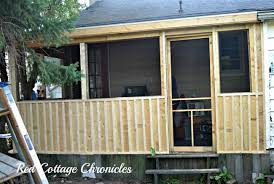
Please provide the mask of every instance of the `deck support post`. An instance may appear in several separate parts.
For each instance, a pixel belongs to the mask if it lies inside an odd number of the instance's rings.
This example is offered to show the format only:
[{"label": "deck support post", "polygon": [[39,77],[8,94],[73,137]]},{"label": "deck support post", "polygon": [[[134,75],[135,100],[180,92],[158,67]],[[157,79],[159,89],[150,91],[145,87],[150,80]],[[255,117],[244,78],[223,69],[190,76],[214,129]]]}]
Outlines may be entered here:
[{"label": "deck support post", "polygon": [[253,164],[251,165],[253,165],[252,178],[252,182],[255,183],[256,183],[256,178],[260,176],[260,170],[261,166],[260,161],[260,155],[258,154],[253,154],[252,156],[252,160]]},{"label": "deck support post", "polygon": [[244,178],[243,163],[243,155],[241,154],[236,154],[235,157],[235,173],[236,177],[235,175],[237,181],[240,183],[244,182]]},{"label": "deck support post", "polygon": [[80,43],[80,62],[81,72],[83,76],[82,75],[81,82],[81,95],[83,100],[85,100],[89,98],[88,81],[88,47],[86,43]]}]

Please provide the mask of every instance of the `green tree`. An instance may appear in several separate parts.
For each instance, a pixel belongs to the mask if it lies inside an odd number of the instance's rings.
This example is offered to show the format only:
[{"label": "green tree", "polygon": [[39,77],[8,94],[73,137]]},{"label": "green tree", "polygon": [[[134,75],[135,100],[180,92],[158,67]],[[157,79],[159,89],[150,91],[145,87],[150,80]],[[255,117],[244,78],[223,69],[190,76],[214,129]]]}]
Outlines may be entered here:
[{"label": "green tree", "polygon": [[44,62],[42,58],[35,52],[35,48],[32,48],[31,45],[38,44],[43,47],[56,47],[69,42],[69,38],[66,35],[74,29],[74,23],[78,16],[81,6],[76,0],[4,0],[0,2],[0,50],[2,54],[0,54],[0,63],[1,81],[7,81],[6,64],[3,58],[3,53],[8,52],[10,57],[15,57],[14,61],[17,67],[20,80],[22,87],[22,92],[24,96],[24,99],[31,99],[31,92],[37,79],[46,85],[51,84],[59,85],[64,84],[68,84],[79,81],[81,77],[80,71],[77,70],[79,64],[72,64],[68,66],[58,65],[53,62]]}]

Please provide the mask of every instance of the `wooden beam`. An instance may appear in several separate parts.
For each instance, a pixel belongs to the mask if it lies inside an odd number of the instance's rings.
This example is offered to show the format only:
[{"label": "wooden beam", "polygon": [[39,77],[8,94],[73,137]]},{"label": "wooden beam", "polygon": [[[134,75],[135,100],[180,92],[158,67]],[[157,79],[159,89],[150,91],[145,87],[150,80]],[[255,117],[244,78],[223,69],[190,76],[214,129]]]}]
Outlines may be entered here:
[{"label": "wooden beam", "polygon": [[159,38],[160,54],[160,61],[161,83],[161,94],[162,96],[166,96],[167,94],[167,79],[166,74],[167,76],[166,67],[166,39],[165,32],[162,32]]},{"label": "wooden beam", "polygon": [[81,79],[81,87],[82,99],[84,99],[84,100],[89,98],[88,81],[88,48],[86,43],[80,43],[80,63],[81,71],[83,75]]},{"label": "wooden beam", "polygon": [[83,28],[78,28],[73,32],[68,34],[68,36],[74,39],[77,38],[90,37],[103,35],[107,35],[127,33],[142,32],[149,31],[166,30],[182,28],[195,27],[221,25],[236,24],[247,23],[251,23],[258,22],[257,17],[257,12],[250,12],[246,13],[239,13],[227,14],[207,16],[184,18],[155,21],[151,21],[135,23],[119,24],[113,25],[99,26]]},{"label": "wooden beam", "polygon": [[19,100],[16,98],[18,97],[17,90],[17,74],[16,59],[16,55],[15,57],[14,53],[9,52],[8,55],[8,61],[9,75],[9,79],[10,89],[14,98],[15,101]]},{"label": "wooden beam", "polygon": [[218,152],[220,148],[223,143],[221,142],[220,135],[220,129],[219,122],[220,124],[219,116],[220,110],[216,107],[218,107],[218,96],[217,96],[220,92],[220,82],[219,63],[219,39],[217,30],[214,27],[212,34],[212,44],[210,50],[211,53],[210,56],[213,61],[211,61],[213,66],[213,72],[212,70],[211,73],[212,77],[211,80],[213,80],[211,84],[212,85],[214,85],[214,87],[212,86],[211,90],[215,89],[213,90],[215,91],[211,91],[211,93],[215,93],[211,95],[214,96],[214,100],[212,102],[213,110],[214,108],[213,116],[215,116],[213,119],[215,118],[215,121],[213,121],[215,130],[216,142],[216,148]]}]

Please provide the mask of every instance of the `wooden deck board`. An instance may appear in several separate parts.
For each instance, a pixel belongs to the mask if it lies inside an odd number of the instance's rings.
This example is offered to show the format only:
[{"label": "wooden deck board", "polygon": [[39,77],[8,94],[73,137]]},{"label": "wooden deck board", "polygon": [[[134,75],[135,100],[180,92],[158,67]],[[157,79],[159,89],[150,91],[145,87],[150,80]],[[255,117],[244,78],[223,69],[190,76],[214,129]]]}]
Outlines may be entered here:
[{"label": "wooden deck board", "polygon": [[18,167],[20,164],[24,164],[24,165],[26,164],[18,160],[8,156],[2,153],[0,153],[0,183],[2,183],[20,175],[24,174],[20,172],[17,172]]}]

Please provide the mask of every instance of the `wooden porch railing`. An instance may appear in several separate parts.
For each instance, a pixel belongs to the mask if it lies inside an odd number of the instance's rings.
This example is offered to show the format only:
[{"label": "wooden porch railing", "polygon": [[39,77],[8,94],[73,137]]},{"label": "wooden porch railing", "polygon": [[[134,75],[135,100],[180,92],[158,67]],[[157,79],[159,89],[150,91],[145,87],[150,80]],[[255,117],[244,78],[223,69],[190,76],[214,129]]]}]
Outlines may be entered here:
[{"label": "wooden porch railing", "polygon": [[239,93],[237,94],[229,94],[219,95],[217,101],[218,105],[216,109],[217,109],[217,133],[218,153],[258,153],[266,151],[265,146],[265,131],[264,108],[264,98],[262,93]]},{"label": "wooden porch railing", "polygon": [[137,154],[150,153],[151,147],[155,148],[157,153],[168,153],[169,149],[167,115],[165,101],[165,97],[139,97],[125,98],[103,99],[93,100],[33,101],[18,102],[18,106],[29,133],[32,139],[37,152],[42,153],[81,154]]}]

